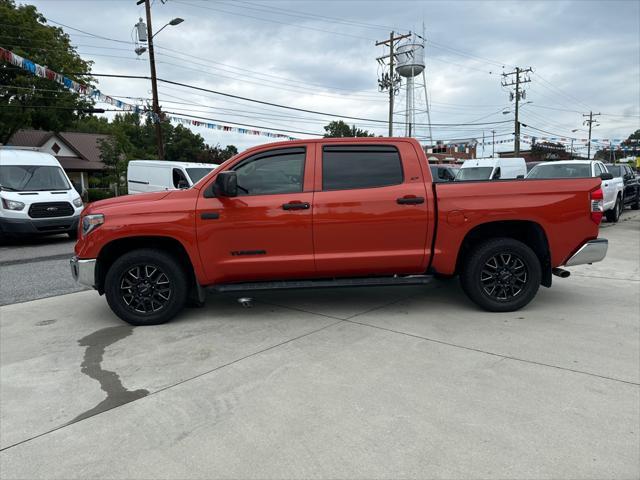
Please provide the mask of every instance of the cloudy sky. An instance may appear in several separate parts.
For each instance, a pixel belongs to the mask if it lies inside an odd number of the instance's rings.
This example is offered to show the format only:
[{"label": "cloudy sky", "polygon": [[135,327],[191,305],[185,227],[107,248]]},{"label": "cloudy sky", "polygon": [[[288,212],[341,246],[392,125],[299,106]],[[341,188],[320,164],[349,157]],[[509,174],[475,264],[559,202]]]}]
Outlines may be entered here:
[{"label": "cloudy sky", "polygon": [[[432,138],[440,140],[490,137],[495,130],[496,139],[510,139],[513,132],[513,105],[509,100],[509,89],[501,87],[502,73],[512,71],[515,66],[533,68],[521,111],[522,133],[542,137],[586,138],[582,114],[591,110],[601,113],[593,138],[625,138],[640,125],[640,2],[636,1],[458,1],[234,0],[155,0],[152,9],[155,30],[176,16],[185,19],[183,24],[165,29],[156,37],[158,77],[267,102],[329,113],[335,117],[289,110],[164,84],[159,86],[162,108],[178,115],[192,115],[241,124],[320,134],[325,124],[341,115],[368,119],[346,121],[379,134],[385,134],[387,117],[388,97],[377,90],[381,68],[375,58],[387,53],[374,42],[388,37],[391,30],[425,32],[427,88],[431,103]],[[94,73],[149,75],[148,57],[135,55],[133,26],[145,12],[134,0],[31,0],[49,21],[63,24],[82,56],[94,61]],[[149,81],[100,78],[99,88],[111,96],[150,98]],[[235,144],[241,149],[270,140],[265,137],[220,132],[193,126],[210,144]],[[500,150],[512,149],[512,143],[498,146]],[[290,133],[297,138],[311,137],[304,133]],[[395,128],[402,135],[402,124]]]}]

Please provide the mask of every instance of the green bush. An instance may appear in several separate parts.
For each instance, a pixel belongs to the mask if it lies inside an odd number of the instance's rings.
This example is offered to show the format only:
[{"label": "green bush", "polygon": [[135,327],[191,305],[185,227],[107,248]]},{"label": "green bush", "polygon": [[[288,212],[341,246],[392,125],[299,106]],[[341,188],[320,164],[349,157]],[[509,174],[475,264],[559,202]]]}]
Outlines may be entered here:
[{"label": "green bush", "polygon": [[88,198],[89,202],[92,202],[105,199],[114,197],[114,193],[110,189],[106,189],[88,188]]}]

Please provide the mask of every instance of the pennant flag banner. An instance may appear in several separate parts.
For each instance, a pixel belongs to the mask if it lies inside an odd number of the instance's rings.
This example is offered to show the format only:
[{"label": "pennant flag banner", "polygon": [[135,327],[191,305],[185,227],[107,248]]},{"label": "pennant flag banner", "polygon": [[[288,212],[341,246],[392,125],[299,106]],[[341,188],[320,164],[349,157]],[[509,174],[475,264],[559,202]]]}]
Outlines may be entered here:
[{"label": "pennant flag banner", "polygon": [[288,135],[270,132],[254,129],[249,129],[224,125],[214,123],[188,119],[174,116],[166,116],[172,121],[184,125],[189,125],[196,126],[228,132],[250,135],[256,135],[265,136],[271,138],[280,138],[288,140],[295,140],[295,138]]},{"label": "pennant flag banner", "polygon": [[59,73],[55,72],[44,66],[39,65],[8,50],[0,47],[0,58],[13,65],[23,69],[36,76],[53,81],[79,94],[88,96],[100,102],[109,104],[125,111],[141,112],[141,106],[126,103],[112,97],[102,94],[99,90],[79,83]]},{"label": "pennant flag banner", "polygon": [[[141,106],[130,104],[104,94],[97,89],[81,84],[65,76],[20,56],[9,50],[0,47],[0,59],[1,59],[34,75],[43,78],[53,81],[81,95],[84,95],[94,99],[98,102],[105,103],[113,106],[124,111],[128,111],[138,113],[146,113],[152,117],[154,121],[158,120],[156,115],[151,112],[146,111]],[[274,138],[281,138],[289,140],[295,140],[295,138],[287,135],[254,129],[248,129],[182,118],[183,117],[167,116],[170,120],[184,125],[201,126],[206,128],[229,132],[251,135],[259,135]]]}]

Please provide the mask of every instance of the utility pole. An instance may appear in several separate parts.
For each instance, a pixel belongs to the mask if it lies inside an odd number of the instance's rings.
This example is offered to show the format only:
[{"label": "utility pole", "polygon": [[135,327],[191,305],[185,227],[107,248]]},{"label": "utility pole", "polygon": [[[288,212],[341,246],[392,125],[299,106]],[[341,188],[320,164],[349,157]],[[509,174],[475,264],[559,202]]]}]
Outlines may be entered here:
[{"label": "utility pole", "polygon": [[155,126],[157,149],[157,154],[159,159],[164,159],[164,149],[161,124],[161,114],[158,97],[157,79],[153,41],[153,35],[151,13],[151,7],[150,0],[142,0],[137,2],[139,4],[144,2],[145,6],[147,29],[148,50],[149,54],[152,89],[152,103],[153,119]]},{"label": "utility pole", "polygon": [[[526,92],[520,89],[520,84],[524,83],[528,83],[532,80],[525,74],[533,72],[531,68],[524,69],[517,66],[514,72],[504,73],[502,74],[503,78],[502,85],[504,87],[515,86],[515,95],[511,94],[512,99],[515,99],[515,127],[514,150],[514,156],[518,157],[520,153],[520,133],[519,110],[519,100],[526,97]],[[507,80],[510,75],[515,75],[515,80]],[[520,75],[524,75],[522,79]]]},{"label": "utility pole", "polygon": [[495,156],[495,130],[492,130],[492,158],[496,157]]},{"label": "utility pole", "polygon": [[588,151],[587,158],[589,161],[590,157],[591,146],[592,128],[592,124],[597,121],[592,119],[594,118],[592,117],[601,115],[601,113],[594,113],[590,110],[589,114],[583,114],[583,117],[590,117],[582,123],[589,126],[588,135]]},{"label": "utility pole", "polygon": [[379,87],[381,91],[389,88],[389,128],[388,126],[389,137],[393,137],[393,123],[394,97],[396,93],[395,84],[400,81],[394,77],[395,59],[395,45],[397,41],[410,37],[411,33],[404,35],[395,36],[395,32],[391,31],[389,40],[377,41],[375,45],[378,46],[382,45],[389,46],[390,51],[389,55],[385,55],[376,59],[379,63],[383,63],[384,59],[388,58],[389,70],[389,74],[384,76],[379,82]]},{"label": "utility pole", "polygon": [[570,158],[571,159],[573,160],[574,153],[574,138],[571,138]]}]

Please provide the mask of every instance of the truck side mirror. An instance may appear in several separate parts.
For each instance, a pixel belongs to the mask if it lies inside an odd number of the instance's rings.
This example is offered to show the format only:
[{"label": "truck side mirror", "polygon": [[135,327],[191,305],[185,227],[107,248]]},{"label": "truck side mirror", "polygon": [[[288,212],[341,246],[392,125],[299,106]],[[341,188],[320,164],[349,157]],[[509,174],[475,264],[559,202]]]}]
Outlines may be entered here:
[{"label": "truck side mirror", "polygon": [[217,196],[233,197],[237,196],[238,187],[237,186],[237,173],[234,171],[225,171],[220,173],[219,173],[213,185],[213,193]]},{"label": "truck side mirror", "polygon": [[601,180],[612,180],[614,175],[609,172],[602,172],[600,175]]}]

